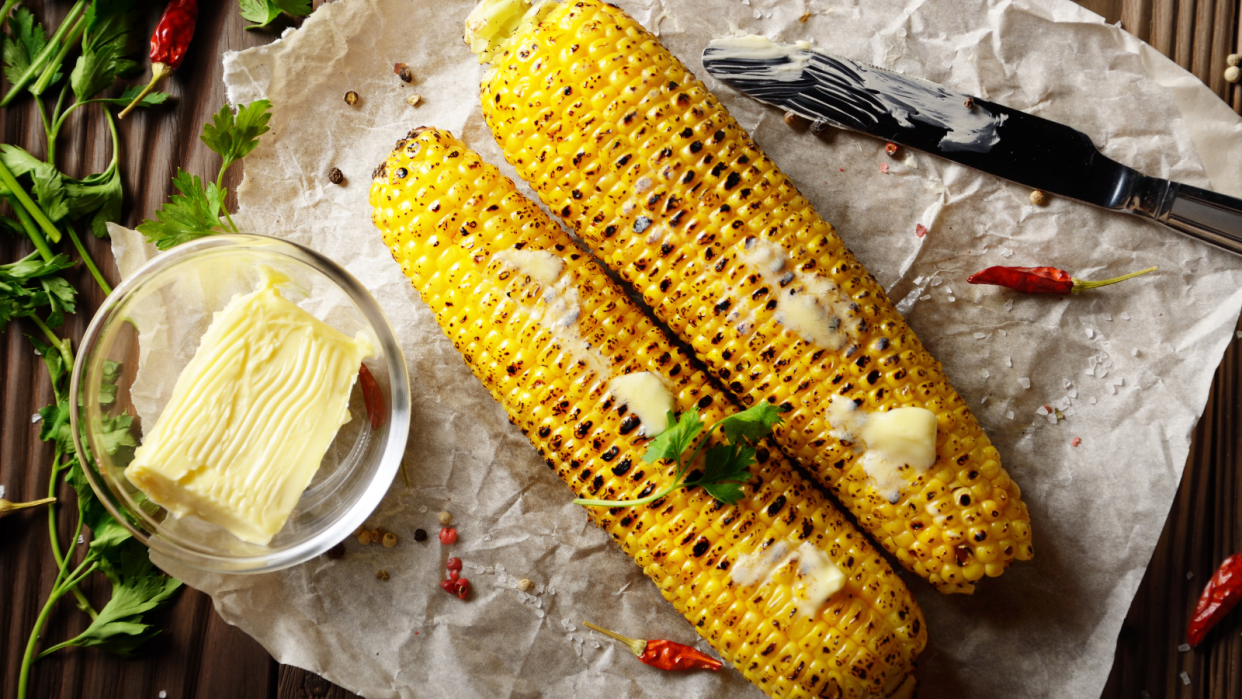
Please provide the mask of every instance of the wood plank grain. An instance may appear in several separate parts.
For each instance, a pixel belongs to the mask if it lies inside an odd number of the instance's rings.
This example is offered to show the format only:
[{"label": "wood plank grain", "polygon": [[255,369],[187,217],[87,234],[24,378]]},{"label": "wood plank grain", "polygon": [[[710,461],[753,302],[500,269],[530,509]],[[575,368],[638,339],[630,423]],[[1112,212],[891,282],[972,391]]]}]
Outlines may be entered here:
[{"label": "wood plank grain", "polygon": [[[1218,699],[1242,697],[1242,614],[1228,619],[1201,650],[1183,654],[1176,651],[1201,584],[1223,557],[1242,547],[1242,414],[1242,353],[1235,342],[1217,373],[1208,406],[1196,430],[1186,473],[1152,561],[1123,627],[1105,698],[1176,697]],[[275,664],[256,642],[221,621],[205,595],[188,589],[156,621],[168,632],[136,660],[123,661],[93,650],[62,652],[35,665],[35,697],[155,697],[161,689],[176,698],[258,697],[346,699],[354,695],[304,670]],[[203,4],[194,50],[168,88],[178,99],[173,107],[138,113],[120,125],[121,161],[126,197],[124,223],[133,226],[167,198],[177,166],[201,175],[213,173],[219,160],[196,139],[202,124],[224,101],[219,58],[223,51],[267,43],[280,31],[245,33],[234,3]],[[1125,28],[1193,70],[1242,111],[1242,93],[1223,82],[1223,56],[1239,50],[1240,0],[1082,0],[1083,5]],[[19,323],[0,340],[0,475],[9,499],[37,498],[45,491],[50,453],[29,417],[51,399],[46,373],[18,330],[31,331]],[[45,513],[30,513],[0,520],[0,598],[10,602],[0,607],[0,697],[12,694],[26,636],[55,572],[47,542]],[[77,175],[105,168],[110,154],[98,114],[87,108],[73,119],[59,147],[60,165]],[[28,104],[0,112],[0,129],[5,141],[41,151],[40,128]],[[47,638],[66,638],[85,626],[85,617],[65,602],[48,625]],[[84,293],[83,309],[94,310],[102,297],[84,270],[75,270],[70,278]],[[87,240],[86,244],[112,281],[116,281],[106,241]],[[0,259],[12,259],[29,251],[29,244],[13,239],[0,240]],[[38,17],[58,19],[68,4],[30,2]],[[79,339],[89,313],[78,313],[65,329]],[[98,605],[105,590],[94,580],[85,590]],[[69,513],[60,512],[61,529],[69,526]],[[226,179],[234,186],[241,178],[237,170]],[[1192,682],[1184,686],[1178,675],[1185,670]]]}]

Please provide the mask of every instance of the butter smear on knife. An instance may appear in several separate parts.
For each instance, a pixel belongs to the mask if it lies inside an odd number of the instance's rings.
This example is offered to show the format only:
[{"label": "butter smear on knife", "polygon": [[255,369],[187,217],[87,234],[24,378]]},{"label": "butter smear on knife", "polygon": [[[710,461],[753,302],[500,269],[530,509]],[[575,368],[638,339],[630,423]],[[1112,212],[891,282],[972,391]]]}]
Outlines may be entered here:
[{"label": "butter smear on knife", "polygon": [[353,340],[282,297],[271,278],[254,292],[234,297],[214,318],[191,361],[178,377],[171,398],[125,471],[127,479],[176,518],[191,514],[220,526],[244,541],[265,546],[284,525],[302,493],[312,479],[339,428],[351,419],[347,405],[363,359],[373,353],[371,344],[361,333]]}]

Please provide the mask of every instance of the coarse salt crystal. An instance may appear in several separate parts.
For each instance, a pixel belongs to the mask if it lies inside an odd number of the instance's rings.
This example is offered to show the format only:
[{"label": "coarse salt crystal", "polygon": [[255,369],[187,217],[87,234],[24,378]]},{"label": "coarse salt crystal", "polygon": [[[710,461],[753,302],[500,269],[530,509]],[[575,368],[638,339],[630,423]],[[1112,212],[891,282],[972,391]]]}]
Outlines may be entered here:
[{"label": "coarse salt crystal", "polygon": [[924,277],[920,275],[913,280],[913,284],[917,286],[917,285],[921,285],[924,281],[925,279]]},{"label": "coarse salt crystal", "polygon": [[758,19],[762,18],[762,12],[758,10],[754,10],[753,15],[754,19]]},{"label": "coarse salt crystal", "polygon": [[1091,376],[1095,375],[1095,367],[1093,366],[1089,366],[1084,372],[1086,375]]},{"label": "coarse salt crystal", "polygon": [[919,296],[919,300],[929,300],[933,297],[929,294],[925,295]]},{"label": "coarse salt crystal", "polygon": [[981,372],[982,377],[986,379],[990,377],[990,372],[986,369],[982,369]]},{"label": "coarse salt crystal", "polygon": [[1111,384],[1109,384],[1109,393],[1113,395],[1117,394],[1116,393],[1116,386]]},{"label": "coarse salt crystal", "polygon": [[1093,395],[1090,399],[1089,397],[1089,403],[1093,405],[1097,404],[1097,400]]},{"label": "coarse salt crystal", "polygon": [[1006,367],[1010,367],[1010,369],[1013,365],[1011,357],[1007,356],[1006,355],[1005,361]]},{"label": "coarse salt crystal", "polygon": [[1078,393],[1077,389],[1071,389],[1069,392],[1068,397],[1072,399],[1076,398],[1078,397]]},{"label": "coarse salt crystal", "polygon": [[1013,420],[1014,418],[1014,411],[1011,410],[1007,411],[1006,416],[1008,419]]},{"label": "coarse salt crystal", "polygon": [[1119,317],[1123,320],[1129,321],[1130,319],[1130,315],[1126,312],[1122,312]]},{"label": "coarse salt crystal", "polygon": [[1020,377],[1018,380],[1020,385],[1025,389],[1029,389],[1031,386],[1031,380],[1027,377]]},{"label": "coarse salt crystal", "polygon": [[986,336],[986,334],[981,332],[976,332],[972,334],[975,339],[984,339]]},{"label": "coarse salt crystal", "polygon": [[1072,387],[1072,381],[1066,378],[1067,379],[1063,379],[1063,388],[1068,389]]},{"label": "coarse salt crystal", "polygon": [[1014,303],[1013,299],[1008,299],[1003,305],[1003,309],[1007,312],[1011,311],[1013,307]]},{"label": "coarse salt crystal", "polygon": [[165,690],[161,690],[158,694],[159,699],[166,699],[168,695],[166,691]]},{"label": "coarse salt crystal", "polygon": [[1112,316],[1113,315],[1105,313],[1103,317],[1105,321],[1110,322],[1113,320]]},{"label": "coarse salt crystal", "polygon": [[1131,353],[1132,356],[1138,356],[1139,351],[1138,348],[1132,348]]},{"label": "coarse salt crystal", "polygon": [[1007,336],[1007,331],[1003,329],[998,329],[998,331],[997,331],[1002,337]]},{"label": "coarse salt crystal", "polygon": [[946,287],[945,292],[951,295],[954,293],[952,289],[950,287]]},{"label": "coarse salt crystal", "polygon": [[1086,328],[1085,331],[1087,338],[1090,339],[1094,337],[1094,330],[1091,328]]},{"label": "coarse salt crystal", "polygon": [[42,417],[39,413],[34,413],[31,418],[32,424],[33,424],[37,423],[41,421]]},{"label": "coarse salt crystal", "polygon": [[943,280],[937,276],[933,276],[931,282],[931,286],[936,287],[940,286],[943,282]]},{"label": "coarse salt crystal", "polygon": [[419,512],[421,513],[425,513],[429,510],[428,509],[425,505],[419,507]]},{"label": "coarse salt crystal", "polygon": [[1191,683],[1191,679],[1189,675],[1186,671],[1182,671],[1179,675],[1181,679],[1184,686],[1189,686]]},{"label": "coarse salt crystal", "polygon": [[1189,580],[1193,579],[1194,575],[1194,571],[1188,571],[1186,574],[1186,579]]},{"label": "coarse salt crystal", "polygon": [[1184,643],[1178,646],[1178,651],[1183,653],[1188,652],[1191,650],[1190,644]]},{"label": "coarse salt crystal", "polygon": [[950,295],[947,299],[950,302],[955,302],[956,300],[955,296]]},{"label": "coarse salt crystal", "polygon": [[981,404],[986,404],[988,401],[988,396],[985,395],[982,399],[981,402]]},{"label": "coarse salt crystal", "polygon": [[6,494],[6,486],[2,485],[0,485],[0,498],[3,498]]},{"label": "coarse salt crystal", "polygon": [[77,538],[77,544],[81,545],[85,543],[85,540],[84,535],[79,534]]}]

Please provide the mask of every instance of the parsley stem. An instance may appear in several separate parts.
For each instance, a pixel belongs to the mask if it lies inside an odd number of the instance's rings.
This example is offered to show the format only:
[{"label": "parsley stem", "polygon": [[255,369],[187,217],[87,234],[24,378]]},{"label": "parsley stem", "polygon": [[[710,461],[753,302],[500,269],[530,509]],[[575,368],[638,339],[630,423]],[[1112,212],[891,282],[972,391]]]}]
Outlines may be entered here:
[{"label": "parsley stem", "polygon": [[0,30],[2,30],[11,10],[20,0],[6,0],[5,4],[0,10]]},{"label": "parsley stem", "polygon": [[585,499],[579,498],[574,500],[572,504],[581,505],[591,507],[623,507],[644,505],[659,499],[665,496],[684,485],[681,479],[677,478],[673,483],[658,491],[642,498],[631,500],[605,500]]},{"label": "parsley stem", "polygon": [[66,369],[72,369],[74,362],[73,353],[68,341],[58,337],[44,321],[36,315],[30,315],[29,318],[41,329],[45,336],[53,346],[57,348],[65,362]]},{"label": "parsley stem", "polygon": [[11,83],[10,90],[0,102],[0,108],[6,107],[29,82],[35,78],[37,72],[42,69],[47,60],[56,52],[60,41],[69,30],[71,24],[85,9],[87,5],[87,0],[78,0],[69,12],[55,33],[48,41],[42,51],[33,59],[25,72],[15,81]]},{"label": "parsley stem", "polygon": [[72,224],[70,224],[66,229],[73,244],[77,250],[84,263],[99,286],[103,290],[106,295],[110,295],[112,290],[81,241]]},{"label": "parsley stem", "polygon": [[[63,568],[65,564],[65,558],[62,553],[59,541],[59,535],[56,518],[56,509],[54,505],[48,508],[49,535],[53,556],[59,568]],[[49,484],[49,496],[54,498],[59,481],[58,476],[62,469],[61,462],[62,455],[57,448]],[[79,608],[89,614],[93,620],[98,615],[78,586],[74,585],[71,590],[78,601]],[[81,533],[83,523],[81,515],[81,508],[79,507],[78,520],[76,528],[71,541],[76,542]],[[69,551],[73,550],[72,543]]]},{"label": "parsley stem", "polygon": [[[41,76],[29,89],[31,93],[37,96],[49,87],[56,73],[60,68],[71,50],[78,44],[85,30],[87,17],[83,16],[77,20],[55,57],[47,64]],[[68,24],[69,18],[67,17],[61,28]]]},{"label": "parsley stem", "polygon": [[58,243],[61,239],[61,233],[52,222],[30,197],[7,166],[0,160],[0,181],[26,210],[53,242]]},{"label": "parsley stem", "polygon": [[9,202],[37,251],[43,258],[45,262],[49,262],[55,257],[32,218],[22,205],[12,197],[5,197]]}]

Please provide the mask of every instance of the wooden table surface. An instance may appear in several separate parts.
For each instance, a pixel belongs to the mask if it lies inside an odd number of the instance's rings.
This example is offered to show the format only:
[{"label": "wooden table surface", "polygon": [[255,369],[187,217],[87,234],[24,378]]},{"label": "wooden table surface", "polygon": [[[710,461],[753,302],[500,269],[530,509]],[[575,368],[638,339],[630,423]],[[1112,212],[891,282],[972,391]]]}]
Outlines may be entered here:
[{"label": "wooden table surface", "polygon": [[[1229,617],[1204,651],[1181,653],[1177,650],[1200,587],[1223,557],[1242,549],[1242,353],[1236,340],[1226,353],[1215,378],[1205,413],[1194,433],[1193,446],[1182,483],[1149,568],[1118,639],[1115,666],[1103,694],[1106,699],[1153,697],[1235,699],[1242,694],[1242,613]],[[276,663],[256,641],[219,619],[206,595],[186,588],[154,621],[166,631],[135,660],[121,660],[100,651],[75,649],[60,652],[34,665],[32,697],[158,697],[162,691],[173,699],[348,697],[355,696],[306,671]],[[202,3],[198,32],[188,59],[167,88],[177,97],[176,105],[127,118],[120,128],[125,193],[124,225],[135,226],[169,196],[176,167],[204,176],[215,172],[219,159],[196,139],[205,120],[225,102],[219,56],[224,52],[268,43],[287,24],[270,31],[245,32],[235,1]],[[1080,0],[1082,4],[1131,31],[1190,70],[1241,112],[1242,91],[1224,82],[1225,56],[1238,50],[1242,0]],[[0,339],[0,480],[10,501],[37,499],[45,492],[51,452],[31,424],[31,415],[52,400],[46,373],[21,333],[33,330],[18,321]],[[22,649],[55,573],[43,516],[17,515],[0,520],[0,675],[0,696],[14,696]],[[84,108],[60,141],[61,167],[75,176],[103,170],[110,155],[102,120]],[[28,98],[0,114],[3,140],[40,152],[39,123]],[[69,271],[70,278],[83,293],[83,309],[66,323],[70,337],[80,338],[91,312],[102,300],[100,292],[83,270]],[[47,639],[65,639],[85,628],[85,616],[63,603],[44,630]],[[86,244],[112,281],[116,276],[107,242],[91,239]],[[59,21],[69,2],[27,2],[40,19]],[[0,238],[0,262],[29,253],[28,242]],[[85,591],[98,604],[105,593],[96,575]],[[240,181],[240,166],[227,178],[231,186]],[[69,526],[70,512],[62,512],[62,532]]]}]

